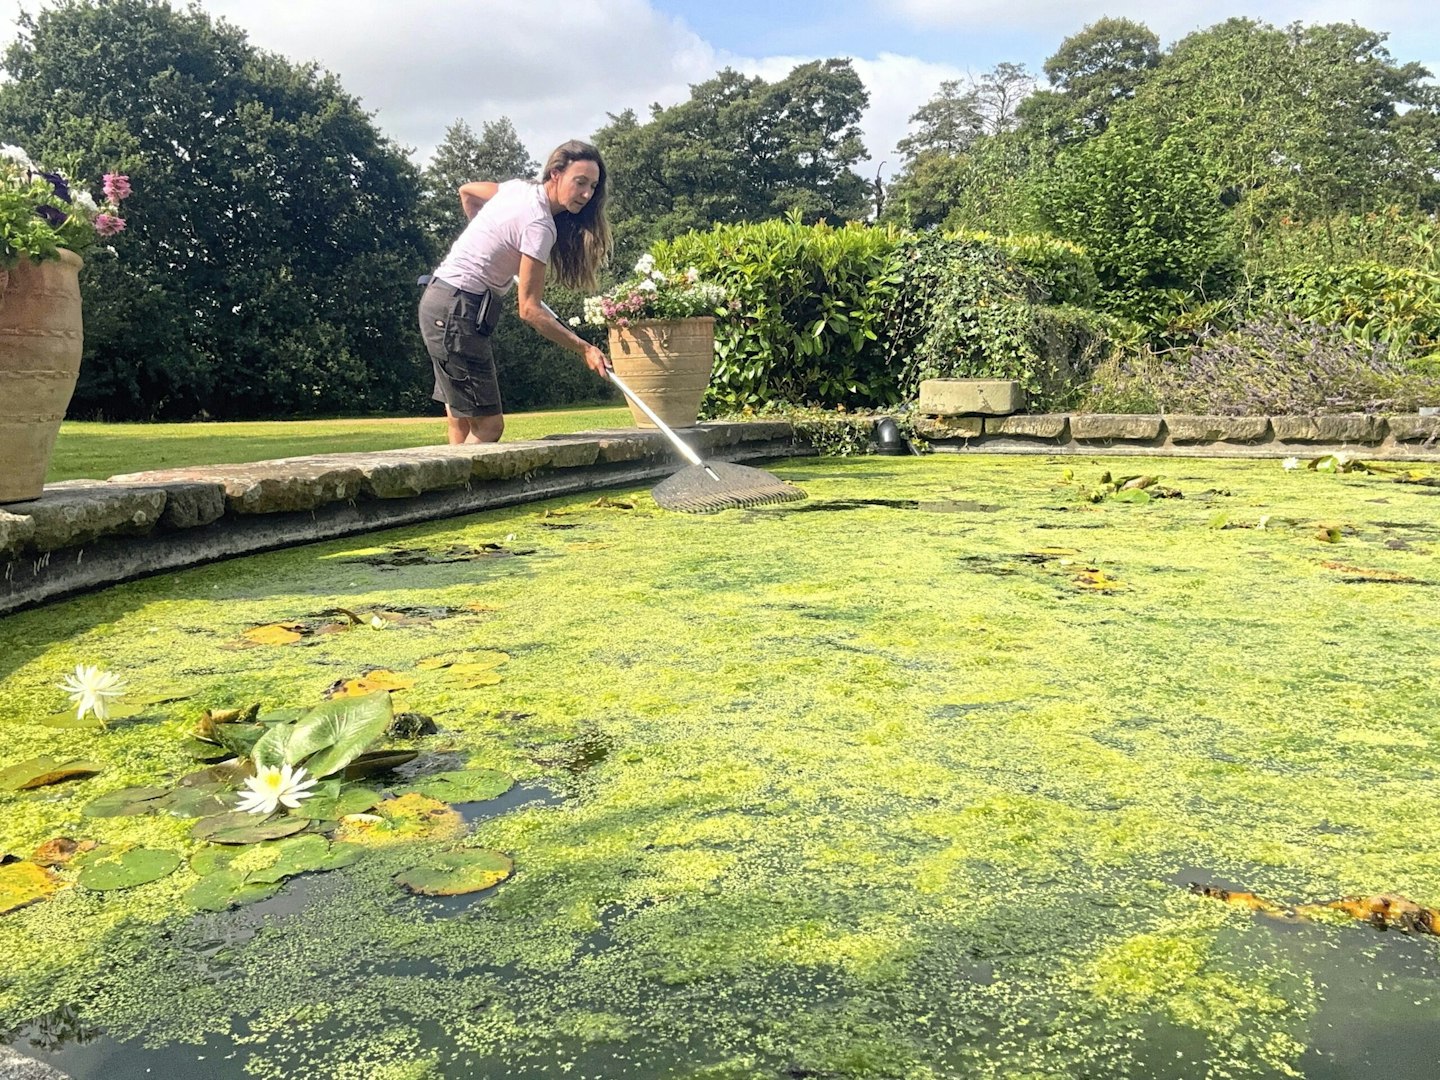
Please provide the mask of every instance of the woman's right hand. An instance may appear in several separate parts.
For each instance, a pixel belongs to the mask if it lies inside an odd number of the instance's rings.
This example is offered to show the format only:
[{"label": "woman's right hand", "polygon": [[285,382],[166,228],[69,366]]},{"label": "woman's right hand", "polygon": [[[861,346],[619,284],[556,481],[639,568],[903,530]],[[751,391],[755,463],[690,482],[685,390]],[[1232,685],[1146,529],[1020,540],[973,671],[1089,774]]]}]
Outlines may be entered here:
[{"label": "woman's right hand", "polygon": [[608,359],[603,351],[594,345],[587,344],[584,353],[584,360],[588,367],[603,378],[607,377],[610,368]]}]

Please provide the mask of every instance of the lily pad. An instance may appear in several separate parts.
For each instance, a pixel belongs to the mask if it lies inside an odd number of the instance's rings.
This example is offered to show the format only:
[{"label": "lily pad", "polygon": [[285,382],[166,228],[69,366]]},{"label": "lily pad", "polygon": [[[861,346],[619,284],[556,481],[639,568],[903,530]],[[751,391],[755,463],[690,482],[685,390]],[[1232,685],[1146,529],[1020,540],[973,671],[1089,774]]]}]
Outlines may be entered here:
[{"label": "lily pad", "polygon": [[32,862],[20,861],[0,865],[0,914],[4,914],[45,899],[62,887],[62,880],[51,871]]},{"label": "lily pad", "polygon": [[513,871],[513,861],[500,852],[478,849],[464,849],[459,851],[439,853],[426,862],[403,872],[395,878],[396,883],[413,893],[432,896],[451,896],[477,892],[491,887],[508,878]]},{"label": "lily pad", "polygon": [[238,810],[201,819],[191,828],[191,836],[219,844],[245,845],[281,838],[301,831],[309,825],[309,819],[287,816],[261,818],[257,815]]},{"label": "lily pad", "polygon": [[75,858],[97,848],[97,842],[92,840],[78,840],[68,837],[56,837],[39,845],[32,854],[31,861],[42,867],[64,866]]},{"label": "lily pad", "polygon": [[327,692],[327,697],[334,699],[358,697],[379,692],[401,691],[412,688],[415,684],[415,680],[386,669],[375,669],[356,679],[343,680]]},{"label": "lily pad", "polygon": [[335,834],[337,840],[350,841],[366,845],[383,845],[396,842],[429,839],[453,839],[465,831],[465,821],[459,813],[438,800],[413,792],[377,803],[373,813],[350,815],[343,819]]},{"label": "lily pad", "polygon": [[163,809],[174,816],[203,818],[229,812],[233,809],[233,803],[228,800],[229,789],[218,785],[204,787],[180,786],[161,801]]},{"label": "lily pad", "polygon": [[181,863],[180,856],[172,852],[155,849],[137,848],[115,853],[100,850],[85,857],[78,879],[79,884],[93,890],[104,891],[128,888],[156,881],[172,873]]},{"label": "lily pad", "polygon": [[104,818],[132,816],[158,812],[165,808],[165,796],[169,794],[171,789],[153,786],[133,786],[110,792],[91,801],[81,810],[84,816],[94,818]]},{"label": "lily pad", "polygon": [[304,800],[299,808],[291,812],[295,815],[321,821],[334,821],[348,815],[364,812],[375,806],[383,796],[378,790],[362,787],[353,787],[341,789],[337,782],[333,790],[324,790],[328,785],[321,785],[315,789],[316,793],[312,798]]},{"label": "lily pad", "polygon": [[422,794],[450,804],[482,801],[495,798],[509,790],[514,784],[514,778],[498,770],[482,769],[472,769],[438,773],[424,778],[411,789]]},{"label": "lily pad", "polygon": [[220,912],[233,907],[268,899],[280,890],[283,882],[249,882],[243,873],[232,871],[218,871],[204,876],[186,892],[185,899],[191,906],[203,911]]},{"label": "lily pad", "polygon": [[275,623],[254,627],[244,632],[242,636],[245,643],[252,645],[288,645],[300,641],[309,628],[302,623]]},{"label": "lily pad", "polygon": [[77,759],[65,761],[49,756],[41,756],[20,763],[0,771],[0,790],[12,791],[29,790],[69,780],[87,778],[103,771],[103,766],[96,762]]},{"label": "lily pad", "polygon": [[106,723],[92,713],[87,713],[83,718],[78,716],[75,709],[67,709],[43,718],[38,722],[43,726],[68,730],[100,729],[105,727]]}]

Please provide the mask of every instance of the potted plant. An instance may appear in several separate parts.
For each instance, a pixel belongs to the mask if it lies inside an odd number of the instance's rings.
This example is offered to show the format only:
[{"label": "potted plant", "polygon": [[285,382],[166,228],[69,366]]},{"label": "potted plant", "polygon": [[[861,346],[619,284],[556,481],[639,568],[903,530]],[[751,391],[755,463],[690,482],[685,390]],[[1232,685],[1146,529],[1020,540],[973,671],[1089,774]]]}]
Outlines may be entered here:
[{"label": "potted plant", "polygon": [[[725,311],[726,293],[720,285],[702,281],[696,269],[674,272],[658,269],[648,253],[637,262],[633,275],[610,292],[584,300],[584,322],[609,329],[609,356],[616,371],[668,426],[685,427],[695,424],[714,362],[714,316]],[[634,403],[629,404],[636,426],[654,427]]]},{"label": "potted plant", "polygon": [[0,504],[39,498],[59,427],[78,379],[83,339],[78,273],[83,265],[80,255],[101,238],[116,235],[126,227],[118,205],[131,192],[126,176],[114,174],[104,176],[104,205],[74,186],[60,173],[39,168],[20,147],[0,146],[0,391],[0,451],[6,465],[0,471]]}]

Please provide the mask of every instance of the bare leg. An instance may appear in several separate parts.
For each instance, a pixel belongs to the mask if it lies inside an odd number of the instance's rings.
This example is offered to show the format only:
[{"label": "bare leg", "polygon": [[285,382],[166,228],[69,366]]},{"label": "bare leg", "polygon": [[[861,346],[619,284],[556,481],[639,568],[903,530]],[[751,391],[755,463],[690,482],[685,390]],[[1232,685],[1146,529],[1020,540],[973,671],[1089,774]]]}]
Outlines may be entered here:
[{"label": "bare leg", "polygon": [[470,430],[466,442],[486,443],[499,442],[504,429],[504,418],[503,413],[491,416],[469,418]]},{"label": "bare leg", "polygon": [[471,418],[454,415],[447,404],[446,408],[447,428],[447,439],[449,444],[454,445],[464,443],[469,435]]}]

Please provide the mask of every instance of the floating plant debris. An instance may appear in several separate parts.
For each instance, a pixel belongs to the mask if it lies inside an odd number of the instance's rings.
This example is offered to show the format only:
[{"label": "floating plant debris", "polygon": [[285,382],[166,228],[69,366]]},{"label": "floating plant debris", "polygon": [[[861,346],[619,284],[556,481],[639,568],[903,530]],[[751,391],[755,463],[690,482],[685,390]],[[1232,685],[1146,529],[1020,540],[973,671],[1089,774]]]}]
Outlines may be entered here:
[{"label": "floating plant debris", "polygon": [[487,559],[504,558],[533,555],[536,549],[512,549],[500,544],[489,542],[473,546],[463,545],[451,545],[441,549],[425,549],[398,547],[388,548],[378,553],[368,554],[340,560],[344,562],[361,563],[385,569],[394,569],[404,567],[460,563]]},{"label": "floating plant debris", "polygon": [[1285,904],[1263,898],[1251,892],[1237,891],[1191,883],[1189,887],[1192,893],[1267,914],[1284,917],[1313,917],[1328,912],[1341,912],[1383,930],[1393,929],[1408,933],[1440,934],[1440,910],[1424,907],[1402,896],[1391,894],[1345,897],[1330,901],[1293,904]]}]

